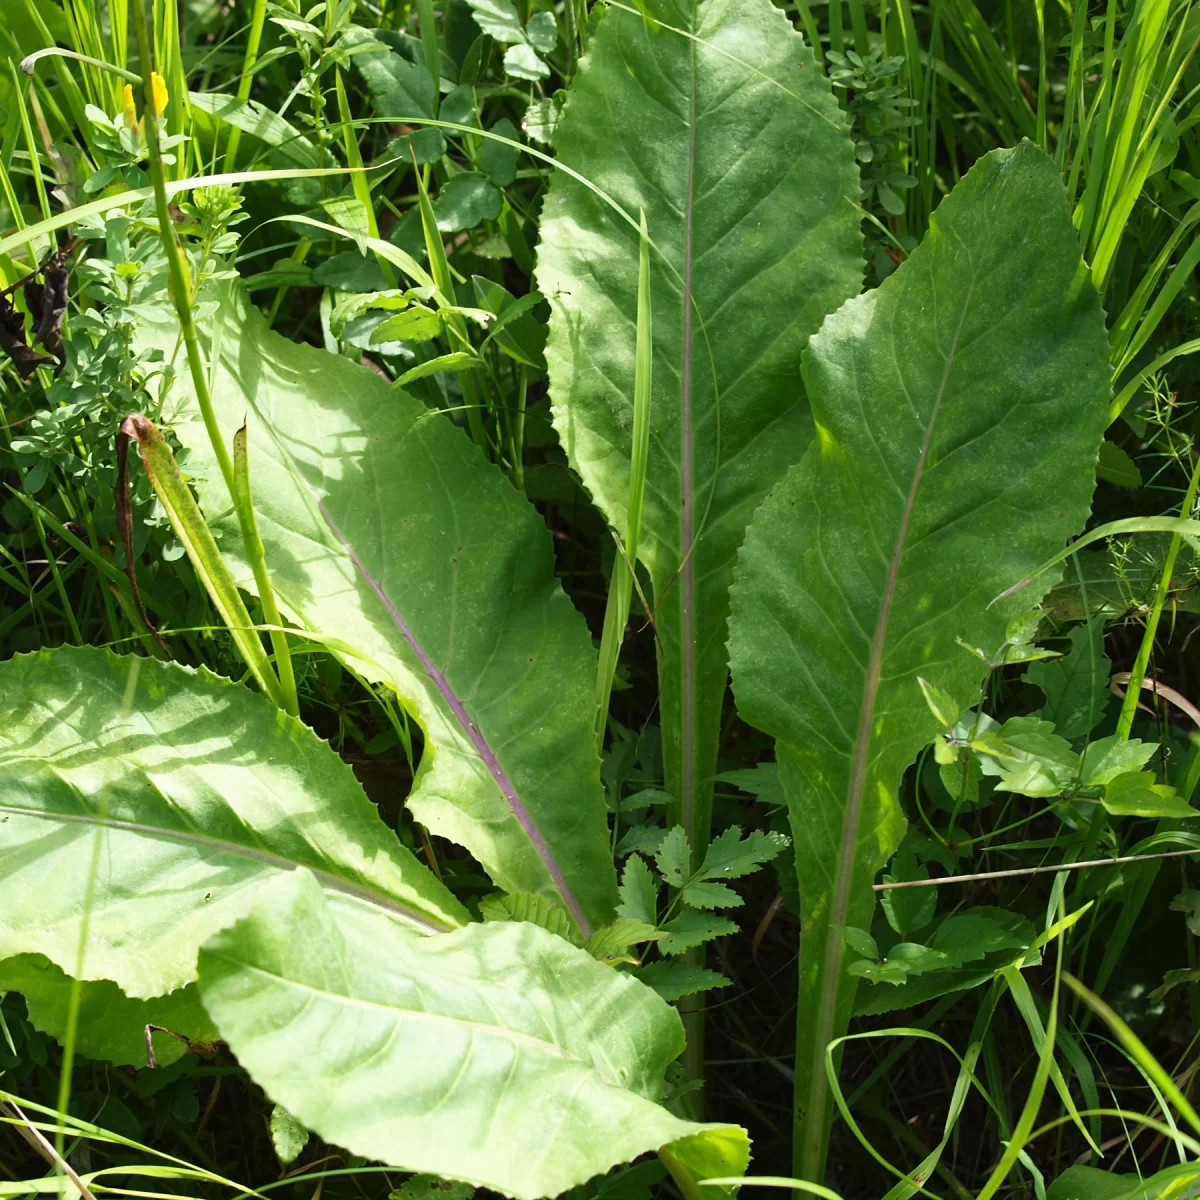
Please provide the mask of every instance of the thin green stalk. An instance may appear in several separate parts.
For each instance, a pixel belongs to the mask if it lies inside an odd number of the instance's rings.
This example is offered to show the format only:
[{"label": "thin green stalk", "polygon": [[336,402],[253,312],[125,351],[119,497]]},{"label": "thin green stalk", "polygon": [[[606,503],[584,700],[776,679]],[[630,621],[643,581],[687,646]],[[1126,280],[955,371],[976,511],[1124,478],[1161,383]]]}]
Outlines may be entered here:
[{"label": "thin green stalk", "polygon": [[[1129,737],[1146,671],[1153,648],[1159,623],[1168,593],[1175,566],[1182,543],[1182,534],[1174,533],[1172,538],[1156,590],[1151,610],[1130,675],[1115,732],[1123,741]],[[1200,453],[1196,458],[1181,509],[1181,518],[1189,518],[1195,506],[1197,492],[1200,487]]]},{"label": "thin green stalk", "polygon": [[62,605],[64,613],[74,644],[83,645],[85,640],[78,624],[74,608],[67,595],[63,578],[58,565],[56,556],[48,541],[39,511],[31,508],[31,514],[47,564]]},{"label": "thin green stalk", "polygon": [[650,245],[644,210],[640,215],[641,234],[640,247],[631,463],[624,544],[620,544],[613,564],[600,649],[595,697],[597,747],[602,751],[613,681],[630,609],[639,544],[648,463],[653,352],[650,273]]},{"label": "thin green stalk", "polygon": [[[145,0],[137,0],[136,32],[146,79],[143,90],[145,109],[144,123],[161,238],[168,265],[169,288],[184,339],[193,386],[204,423],[237,515],[247,558],[255,577],[265,612],[277,613],[248,486],[239,488],[235,470],[215,415],[193,310],[193,292],[186,259],[173,227],[167,200],[165,175],[160,151],[152,85],[154,61],[147,24]],[[290,689],[272,673],[255,631],[239,631],[230,626],[235,640],[263,689],[282,708],[295,703],[294,680]],[[290,656],[283,654],[278,664],[280,671],[291,671]],[[230,618],[222,611],[228,625]]]},{"label": "thin green stalk", "polygon": [[437,115],[440,93],[440,48],[435,14],[432,0],[417,0],[416,4],[418,15],[420,33],[426,68],[432,78],[433,84],[433,116]]},{"label": "thin green stalk", "polygon": [[259,531],[250,487],[247,438],[246,426],[244,424],[234,436],[234,470],[239,512],[247,513],[247,523],[243,531],[247,552],[266,621],[272,628],[269,634],[275,656],[275,665],[278,673],[284,709],[291,715],[298,716],[299,710],[296,684],[287,635],[283,631],[283,624],[274,593],[267,571],[265,550]]},{"label": "thin green stalk", "polygon": [[[55,1175],[60,1178],[60,1195],[67,1194],[61,1180],[65,1158],[65,1122],[68,1114],[80,1014],[86,954],[89,941],[90,922],[102,852],[105,844],[104,825],[110,802],[110,788],[106,785],[101,791],[98,808],[99,823],[95,831],[84,896],[75,965],[70,978],[59,1083],[56,1102],[58,1117],[55,1132]],[[141,667],[141,659],[130,658],[119,718],[124,722],[132,709]]]},{"label": "thin green stalk", "polygon": [[41,169],[41,163],[24,99],[21,80],[14,62],[9,58],[9,66],[12,82],[15,105],[18,111],[40,208],[44,219],[50,219],[51,211]]},{"label": "thin green stalk", "polygon": [[[348,165],[356,171],[351,176],[351,184],[355,197],[364,207],[368,230],[371,237],[379,239],[379,230],[368,178],[365,173],[347,96],[340,69],[335,68],[335,88],[341,126],[344,151]],[[376,252],[375,256],[389,288],[395,288],[397,284],[394,268],[384,257]]]},{"label": "thin green stalk", "polygon": [[[418,191],[418,200],[425,243],[432,277],[441,296],[447,304],[454,304],[455,291],[454,280],[422,173],[414,158],[414,168]],[[469,429],[473,440],[486,454],[489,450],[489,441],[483,419],[483,400],[478,386],[469,371],[460,376]],[[445,327],[452,341],[458,342],[458,349],[468,353],[475,353],[462,315],[449,313],[444,316]]]},{"label": "thin green stalk", "polygon": [[[248,100],[253,81],[253,74],[258,55],[266,14],[266,0],[253,0],[250,26],[242,68],[242,72],[236,95],[237,99],[241,102]],[[234,171],[237,153],[240,141],[240,129],[232,126],[226,148],[224,165],[226,171]]]}]

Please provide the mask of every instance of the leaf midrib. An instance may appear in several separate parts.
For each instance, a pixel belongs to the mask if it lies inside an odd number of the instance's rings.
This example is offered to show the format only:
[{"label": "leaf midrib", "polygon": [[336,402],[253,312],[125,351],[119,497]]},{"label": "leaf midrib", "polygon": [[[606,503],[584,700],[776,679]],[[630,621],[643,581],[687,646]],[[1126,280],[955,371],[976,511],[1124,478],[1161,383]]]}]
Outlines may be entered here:
[{"label": "leaf midrib", "polygon": [[[872,643],[864,687],[864,694],[851,762],[847,799],[832,899],[830,903],[822,981],[822,993],[815,1044],[822,1057],[831,1038],[835,1017],[834,1008],[841,982],[842,944],[833,927],[846,922],[866,777],[867,758],[882,667],[882,660],[899,572],[904,556],[909,528],[959,342],[976,284],[971,280],[960,318],[945,359],[945,367],[914,469],[889,566]],[[816,1088],[824,1091],[825,1073],[818,1062],[812,1076]]]},{"label": "leaf midrib", "polygon": [[437,920],[428,914],[381,892],[338,876],[327,870],[264,850],[256,849],[210,835],[171,829],[146,823],[82,813],[62,813],[0,803],[0,813],[42,820],[53,823],[73,823],[114,829],[162,839],[207,847],[223,853],[255,861],[287,871],[303,868],[309,870],[324,887],[365,901],[398,917],[426,933],[442,933],[452,931],[460,926]]},{"label": "leaf midrib", "polygon": [[[680,532],[681,553],[679,601],[680,609],[680,811],[683,827],[691,833],[696,852],[701,852],[708,834],[694,829],[696,809],[695,781],[695,688],[696,666],[695,627],[694,506],[692,402],[693,282],[693,227],[695,192],[696,139],[696,42],[693,38],[689,43],[690,88],[689,93],[689,130],[687,187],[684,211],[683,350],[680,378],[681,395]],[[696,7],[693,3],[690,18],[695,25]]]},{"label": "leaf midrib", "polygon": [[465,704],[452,687],[445,673],[438,668],[381,583],[368,569],[319,496],[300,473],[299,478],[308,488],[323,520],[361,577],[369,586],[416,657],[488,771],[546,870],[556,889],[585,937],[590,936],[593,926],[566,880],[563,870],[491,746],[467,711]]},{"label": "leaf midrib", "polygon": [[400,1008],[388,1003],[329,990],[307,982],[286,977],[257,963],[247,962],[226,953],[216,952],[242,974],[256,974],[267,978],[281,986],[336,1003],[388,1014],[393,1019],[423,1021],[465,1030],[473,1034],[482,1034],[501,1038],[571,1064],[577,1064],[592,1074],[605,1086],[629,1090],[607,1078],[595,1064],[572,1053],[557,1043],[497,1024],[417,1009]]}]

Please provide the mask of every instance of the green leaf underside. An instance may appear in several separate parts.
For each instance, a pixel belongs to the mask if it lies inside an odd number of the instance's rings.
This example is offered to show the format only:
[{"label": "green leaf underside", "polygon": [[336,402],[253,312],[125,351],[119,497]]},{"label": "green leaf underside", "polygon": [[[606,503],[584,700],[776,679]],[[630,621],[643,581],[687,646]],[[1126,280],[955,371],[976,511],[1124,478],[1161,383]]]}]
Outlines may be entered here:
[{"label": "green leaf underside", "polygon": [[[426,731],[426,750],[408,808],[429,830],[467,847],[504,891],[559,895],[585,931],[610,919],[617,899],[594,739],[588,744],[595,656],[585,624],[554,579],[553,555],[544,522],[458,428],[362,366],[279,337],[237,292],[225,308],[213,404],[227,437],[247,419],[258,519],[279,603],[299,624],[354,649],[343,657],[361,676],[393,687]],[[217,523],[238,582],[252,591],[253,579],[240,554],[240,539],[224,491],[198,411],[191,402],[174,426],[190,457],[202,506]],[[176,342],[173,330],[160,328],[153,336],[170,354]]]},{"label": "green leaf underside", "polygon": [[[359,907],[365,901],[427,933],[454,928],[468,918],[461,905],[383,824],[349,767],[309,729],[246,688],[201,670],[94,649],[60,648],[17,657],[0,665],[0,957],[37,952],[80,979],[112,979],[132,998],[153,998],[193,981],[198,944],[246,911],[264,882],[302,866],[310,868],[339,905]],[[82,971],[76,971],[84,907],[97,836],[101,838]]]},{"label": "green leaf underside", "polygon": [[852,200],[860,195],[853,151],[828,85],[803,40],[768,0],[648,0],[646,15],[610,8],[591,39],[558,131],[557,156],[612,197],[635,222],[631,227],[580,182],[559,172],[545,202],[538,267],[539,290],[552,302],[551,333],[546,353],[556,427],[575,469],[612,526],[624,531],[631,463],[639,209],[645,211],[651,241],[654,348],[650,454],[639,555],[652,574],[659,640],[666,788],[681,800],[667,822],[683,821],[699,858],[707,841],[716,747],[727,666],[725,647],[729,581],[744,527],[768,488],[803,451],[813,431],[798,376],[799,355],[821,318],[860,288],[862,244]]},{"label": "green leaf underside", "polygon": [[386,1164],[482,1185],[523,1200],[558,1194],[615,1165],[683,1138],[740,1146],[743,1170],[747,1143],[743,1130],[686,1123],[655,1103],[667,1064],[683,1046],[679,1016],[650,990],[534,925],[500,921],[433,938],[417,938],[369,909],[335,911],[310,876],[299,872],[277,882],[243,921],[217,935],[201,952],[200,988],[206,1006],[241,1063],[277,1102],[327,1141]]},{"label": "green leaf underside", "polygon": [[734,587],[731,656],[739,712],[752,724],[776,737],[780,775],[789,801],[804,910],[798,1069],[801,1159],[812,1170],[822,1157],[828,1101],[824,1047],[846,1027],[854,992],[834,925],[869,926],[874,902],[869,885],[900,841],[905,822],[895,797],[903,772],[939,729],[916,680],[922,676],[966,707],[976,701],[986,666],[955,641],[998,649],[1008,621],[1032,596],[986,608],[992,598],[1063,544],[1085,521],[1108,393],[1103,315],[1086,276],[1056,170],[1044,153],[1025,143],[982,158],[934,214],[926,240],[882,287],[849,303],[827,320],[805,357],[804,373],[818,428],[818,439],[763,506],[749,529]]},{"label": "green leaf underside", "polygon": [[[120,1065],[147,1066],[146,1025],[160,1026],[192,1042],[205,1043],[217,1040],[217,1030],[203,1007],[194,984],[150,1000],[129,998],[110,980],[79,982],[81,992],[75,1050],[89,1058]],[[14,991],[24,995],[31,1025],[62,1043],[66,1036],[71,978],[40,954],[17,955],[0,962],[0,991]],[[188,1052],[186,1043],[164,1032],[152,1032],[156,1063],[165,1067]]]}]

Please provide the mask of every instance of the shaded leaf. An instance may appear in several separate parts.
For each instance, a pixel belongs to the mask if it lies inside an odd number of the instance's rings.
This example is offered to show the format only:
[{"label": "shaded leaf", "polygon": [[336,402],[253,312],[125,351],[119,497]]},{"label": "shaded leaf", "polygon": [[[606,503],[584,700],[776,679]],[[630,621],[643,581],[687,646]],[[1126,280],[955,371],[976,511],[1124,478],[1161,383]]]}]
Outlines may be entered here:
[{"label": "shaded leaf", "polygon": [[684,887],[682,897],[685,903],[695,908],[704,909],[713,909],[725,907],[741,907],[744,902],[741,896],[732,889],[723,884],[704,882],[693,882]]},{"label": "shaded leaf", "polygon": [[657,945],[663,955],[676,955],[719,937],[736,932],[739,926],[731,920],[707,913],[689,910],[685,910],[660,927],[667,935]]},{"label": "shaded leaf", "polygon": [[495,220],[500,216],[502,198],[500,192],[485,175],[474,172],[460,172],[440,188],[432,203],[439,231],[451,233],[473,228],[489,220]]},{"label": "shaded leaf", "polygon": [[[160,1026],[192,1042],[210,1043],[218,1040],[217,1031],[201,1003],[198,991],[193,984],[152,999],[131,999],[114,983],[105,979],[79,983],[81,995],[76,1034],[76,1051],[89,1058],[139,1068],[147,1066],[146,1025]],[[72,981],[68,975],[40,954],[17,955],[0,963],[0,992],[13,991],[25,996],[30,1023],[36,1029],[64,1043]],[[167,1066],[189,1052],[186,1042],[161,1032],[151,1032],[157,1065]]]},{"label": "shaded leaf", "polygon": [[480,914],[485,921],[518,921],[531,923],[576,945],[583,945],[583,940],[577,926],[565,908],[555,900],[547,896],[527,893],[518,893],[514,895],[495,895],[484,898],[479,904]]},{"label": "shaded leaf", "polygon": [[685,832],[681,826],[675,826],[666,835],[660,844],[655,856],[655,861],[659,871],[668,886],[675,888],[681,887],[690,874],[691,852]]},{"label": "shaded leaf", "polygon": [[721,973],[681,960],[676,959],[670,961],[660,960],[640,968],[636,973],[637,978],[655,991],[666,1001],[673,1002],[685,996],[729,985],[733,982]]},{"label": "shaded leaf", "polygon": [[1107,688],[1112,666],[1104,652],[1102,630],[1098,629],[1091,633],[1085,624],[1070,630],[1071,650],[1061,658],[1036,662],[1025,672],[1024,679],[1040,688],[1047,702],[1037,715],[1051,722],[1061,737],[1071,739],[1083,737],[1101,721],[1111,696]]},{"label": "shaded leaf", "polygon": [[[481,141],[478,153],[478,162],[481,170],[494,184],[501,188],[509,186],[515,180],[517,166],[520,156],[520,149],[484,137]],[[503,117],[491,127],[491,132],[510,140],[519,140],[518,131],[511,121]]]},{"label": "shaded leaf", "polygon": [[1192,889],[1185,889],[1173,898],[1170,903],[1171,910],[1185,913],[1189,931],[1196,936],[1200,936],[1200,892]]},{"label": "shaded leaf", "polygon": [[770,861],[788,847],[788,838],[772,831],[754,830],[744,836],[738,827],[732,826],[723,831],[710,843],[696,879],[729,879],[742,877],[755,871],[763,864]]},{"label": "shaded leaf", "polygon": [[629,855],[623,870],[620,887],[620,903],[616,909],[620,916],[640,921],[653,926],[657,921],[657,900],[659,883],[642,857],[637,853]]},{"label": "shaded leaf", "polygon": [[1134,460],[1122,449],[1112,442],[1106,440],[1101,444],[1097,466],[1097,477],[1101,480],[1125,488],[1134,489],[1142,486],[1143,482],[1140,470]]}]

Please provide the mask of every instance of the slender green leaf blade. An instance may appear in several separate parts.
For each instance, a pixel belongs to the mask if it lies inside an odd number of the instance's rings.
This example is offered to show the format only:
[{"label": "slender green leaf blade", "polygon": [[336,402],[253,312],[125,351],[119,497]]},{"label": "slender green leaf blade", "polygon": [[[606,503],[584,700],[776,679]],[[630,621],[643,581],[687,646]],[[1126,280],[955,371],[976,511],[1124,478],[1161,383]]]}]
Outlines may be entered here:
[{"label": "slender green leaf blade", "polygon": [[1041,151],[1026,143],[982,159],[935,212],[925,241],[882,287],[848,304],[828,319],[806,355],[804,370],[819,437],[755,517],[739,561],[731,639],[735,694],[744,718],[777,738],[778,763],[793,823],[804,914],[798,1058],[799,1170],[818,1178],[829,1106],[824,1047],[846,1028],[855,985],[844,976],[844,949],[833,925],[869,927],[874,901],[869,885],[900,841],[905,823],[895,794],[905,769],[940,729],[918,683],[922,677],[965,707],[974,702],[987,666],[957,642],[999,650],[1009,620],[1031,597],[987,607],[991,598],[1079,529],[1087,514],[1108,389],[1103,316],[1082,262],[1055,167]]},{"label": "slender green leaf blade", "polygon": [[[238,292],[226,308],[213,396],[218,422],[229,435],[246,420],[255,472],[259,523],[278,603],[299,625],[355,648],[354,671],[394,689],[425,731],[425,754],[408,808],[427,828],[468,848],[504,891],[559,895],[586,934],[611,918],[617,899],[591,715],[596,658],[586,626],[555,580],[551,541],[541,518],[451,422],[361,366],[274,334]],[[191,453],[201,505],[214,520],[227,509],[198,410],[190,403],[174,428]],[[252,590],[253,577],[236,553],[235,528],[218,521],[237,581]],[[154,337],[171,352],[175,332],[161,326]]]},{"label": "slender green leaf blade", "polygon": [[667,1063],[682,1049],[682,1027],[677,1014],[651,990],[534,925],[512,921],[473,925],[446,936],[419,938],[366,908],[335,912],[312,877],[298,873],[277,883],[242,922],[216,935],[201,952],[200,989],[206,1006],[240,1061],[273,1099],[328,1142],[398,1167],[471,1182],[525,1200],[558,1194],[620,1163],[687,1137],[715,1138],[747,1145],[743,1130],[683,1122],[657,1103]]},{"label": "slender green leaf blade", "polygon": [[305,865],[347,905],[368,901],[426,932],[454,928],[467,918],[463,908],[385,827],[351,771],[312,731],[246,688],[201,670],[89,648],[62,648],[21,655],[0,665],[0,958],[36,952],[75,974],[93,855],[98,854],[81,980],[112,979],[132,998],[153,998],[193,981],[199,943],[246,911],[263,882]]},{"label": "slender green leaf blade", "polygon": [[746,523],[772,483],[802,454],[813,429],[798,376],[799,354],[826,314],[859,290],[862,267],[858,177],[843,118],[809,49],[770,0],[645,0],[639,13],[610,7],[590,41],[557,135],[558,158],[621,205],[625,221],[579,180],[559,172],[543,207],[538,288],[552,303],[548,361],[555,424],[573,465],[614,529],[627,529],[633,440],[639,245],[637,214],[643,209],[654,250],[651,266],[654,353],[648,463],[639,553],[654,582],[667,788],[680,802],[668,821],[685,825],[697,861],[707,845],[713,774],[727,664],[725,648],[729,582]]}]

